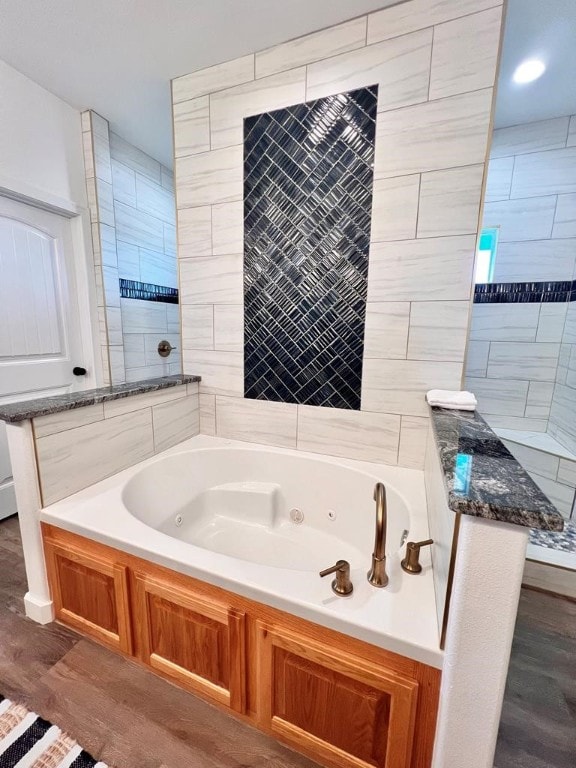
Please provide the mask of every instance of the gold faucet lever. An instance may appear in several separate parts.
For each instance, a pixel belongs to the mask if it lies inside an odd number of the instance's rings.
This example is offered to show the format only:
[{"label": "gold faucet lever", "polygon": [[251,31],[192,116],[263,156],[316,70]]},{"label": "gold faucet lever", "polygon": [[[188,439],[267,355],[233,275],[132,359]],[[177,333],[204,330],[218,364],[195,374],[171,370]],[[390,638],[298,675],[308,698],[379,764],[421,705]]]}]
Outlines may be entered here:
[{"label": "gold faucet lever", "polygon": [[422,571],[422,567],[419,561],[420,551],[422,547],[430,545],[434,543],[432,539],[428,539],[420,542],[408,542],[406,546],[406,557],[401,562],[401,566],[404,571],[411,574],[417,574]]},{"label": "gold faucet lever", "polygon": [[337,576],[332,582],[331,586],[333,591],[340,596],[352,594],[353,589],[353,585],[350,579],[350,564],[345,560],[338,560],[335,565],[321,571],[319,574],[322,578],[333,573]]},{"label": "gold faucet lever", "polygon": [[387,525],[387,510],[386,493],[385,486],[379,482],[375,485],[374,492],[374,499],[376,503],[376,517],[375,540],[371,567],[367,575],[367,579],[371,585],[381,588],[387,586],[389,580],[386,571],[386,558],[385,551],[386,547]]}]

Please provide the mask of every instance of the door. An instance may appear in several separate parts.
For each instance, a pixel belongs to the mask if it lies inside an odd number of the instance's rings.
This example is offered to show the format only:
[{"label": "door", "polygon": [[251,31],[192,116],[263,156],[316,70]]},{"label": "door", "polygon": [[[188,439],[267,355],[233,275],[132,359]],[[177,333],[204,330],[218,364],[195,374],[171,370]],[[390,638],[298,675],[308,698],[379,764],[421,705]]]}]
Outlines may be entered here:
[{"label": "door", "polygon": [[[71,369],[84,363],[74,267],[74,255],[70,219],[25,204],[0,197],[0,403],[68,392],[84,388],[83,378],[74,376]],[[0,519],[16,512],[16,507],[4,424],[0,421]]]}]

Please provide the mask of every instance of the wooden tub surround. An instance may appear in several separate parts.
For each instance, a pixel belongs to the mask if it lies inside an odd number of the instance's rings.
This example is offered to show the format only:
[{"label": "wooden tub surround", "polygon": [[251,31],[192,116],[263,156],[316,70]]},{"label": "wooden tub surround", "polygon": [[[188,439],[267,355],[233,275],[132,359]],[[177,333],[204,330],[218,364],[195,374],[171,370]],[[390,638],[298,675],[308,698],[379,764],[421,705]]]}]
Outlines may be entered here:
[{"label": "wooden tub surround", "polygon": [[53,526],[42,523],[44,550],[57,620],[142,663],[159,674],[206,699],[330,768],[430,768],[433,749],[441,674],[439,670],[245,598]]}]

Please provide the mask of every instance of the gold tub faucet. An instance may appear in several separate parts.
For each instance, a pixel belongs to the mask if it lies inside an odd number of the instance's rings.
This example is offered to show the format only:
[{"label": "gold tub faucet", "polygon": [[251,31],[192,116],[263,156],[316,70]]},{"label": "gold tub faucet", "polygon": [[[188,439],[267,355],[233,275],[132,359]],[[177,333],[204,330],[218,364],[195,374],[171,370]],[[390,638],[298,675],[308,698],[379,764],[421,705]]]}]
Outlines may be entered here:
[{"label": "gold tub faucet", "polygon": [[375,485],[374,492],[374,499],[376,503],[376,524],[374,550],[372,556],[372,565],[367,575],[369,583],[375,587],[382,588],[388,584],[388,577],[386,573],[386,558],[385,551],[386,547],[387,517],[386,491],[384,485],[379,482]]}]

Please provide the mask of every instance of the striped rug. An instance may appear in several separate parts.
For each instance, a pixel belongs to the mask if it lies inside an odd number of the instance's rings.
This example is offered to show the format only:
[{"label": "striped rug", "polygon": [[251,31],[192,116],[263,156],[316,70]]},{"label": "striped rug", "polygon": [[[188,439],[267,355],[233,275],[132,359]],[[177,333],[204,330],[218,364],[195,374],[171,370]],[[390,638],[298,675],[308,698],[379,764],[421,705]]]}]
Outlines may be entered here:
[{"label": "striped rug", "polygon": [[58,728],[20,705],[14,703],[0,695],[0,768],[106,768],[104,763],[96,761],[73,740]]}]

